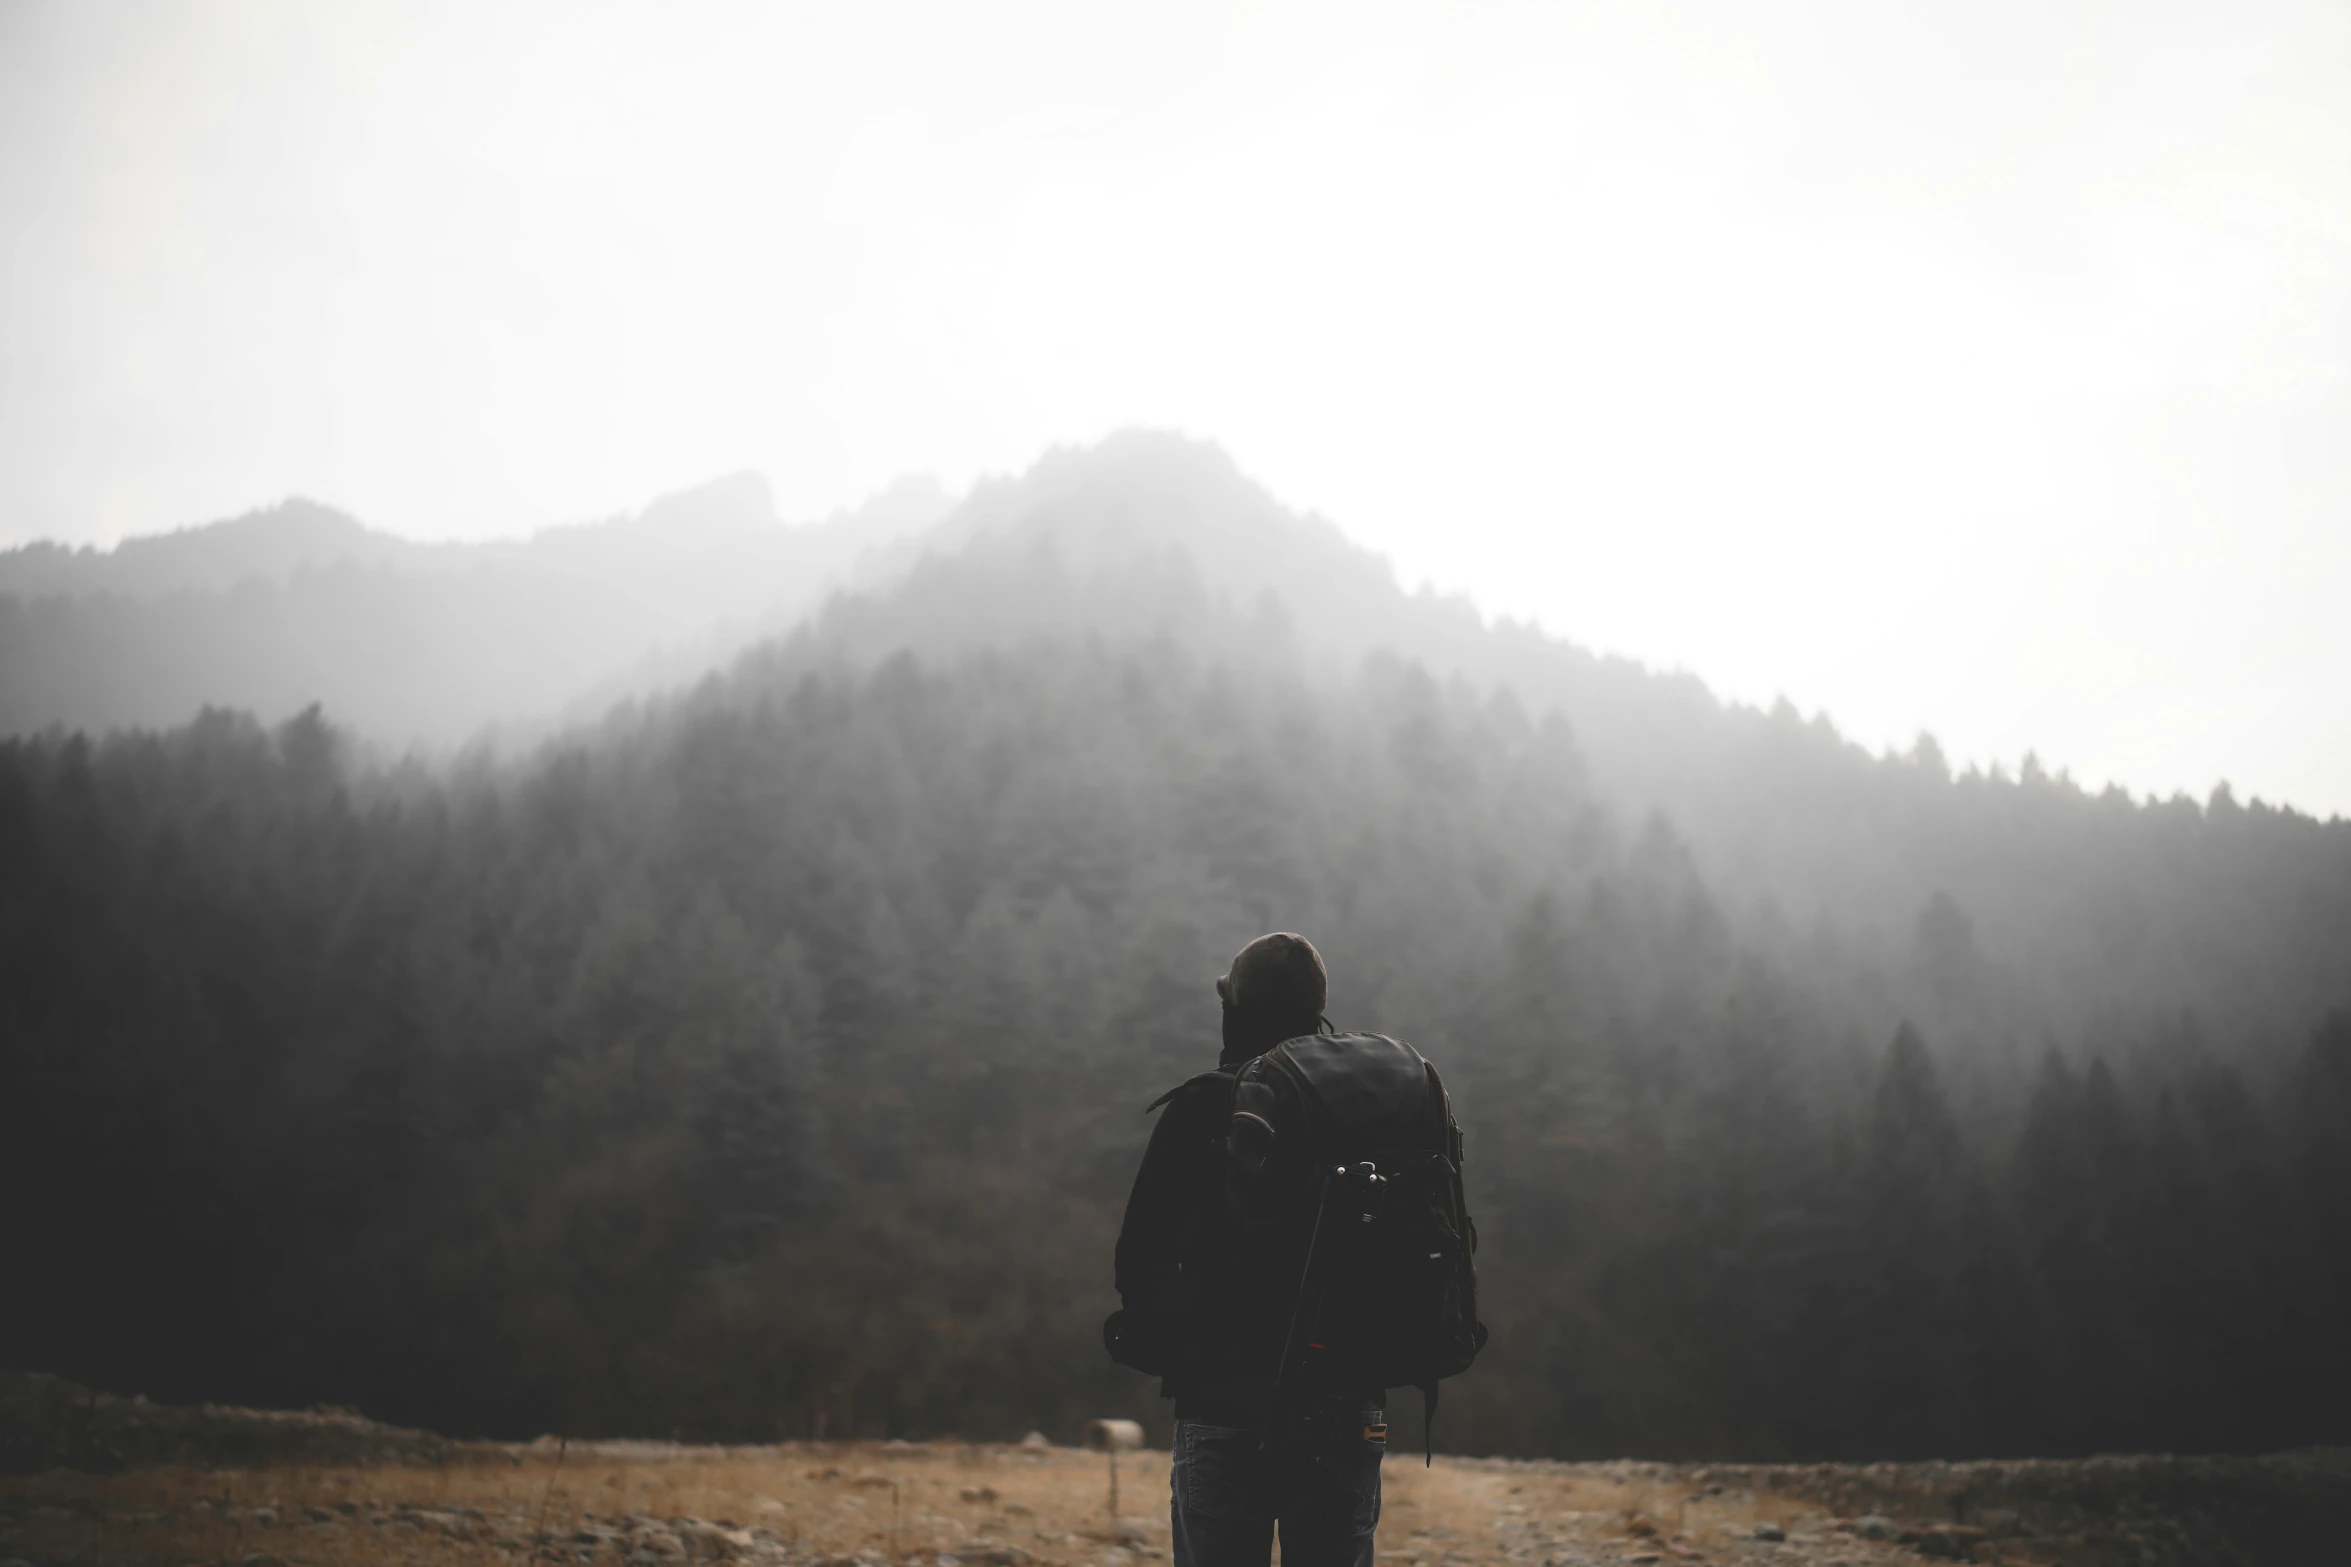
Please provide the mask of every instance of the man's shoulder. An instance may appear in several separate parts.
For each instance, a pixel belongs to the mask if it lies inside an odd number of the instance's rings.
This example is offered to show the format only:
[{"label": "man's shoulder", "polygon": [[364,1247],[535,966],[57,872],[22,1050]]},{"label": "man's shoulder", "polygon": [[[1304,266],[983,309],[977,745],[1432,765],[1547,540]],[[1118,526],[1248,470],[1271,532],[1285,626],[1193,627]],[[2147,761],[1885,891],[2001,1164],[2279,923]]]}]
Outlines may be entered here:
[{"label": "man's shoulder", "polygon": [[1207,1112],[1229,1101],[1238,1068],[1229,1064],[1193,1075],[1169,1089],[1152,1102],[1146,1113],[1160,1111],[1164,1106],[1169,1117],[1186,1117]]}]

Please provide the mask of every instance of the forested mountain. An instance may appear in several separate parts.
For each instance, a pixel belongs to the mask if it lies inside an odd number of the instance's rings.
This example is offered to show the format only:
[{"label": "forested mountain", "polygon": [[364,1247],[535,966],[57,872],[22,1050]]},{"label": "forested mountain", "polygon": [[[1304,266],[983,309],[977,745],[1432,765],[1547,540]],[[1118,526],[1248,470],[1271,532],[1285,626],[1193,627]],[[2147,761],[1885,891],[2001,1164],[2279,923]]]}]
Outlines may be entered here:
[{"label": "forested mountain", "polygon": [[659,500],[635,517],[545,530],[524,541],[425,545],[369,529],[336,511],[299,499],[228,521],[125,542],[107,551],[36,544],[0,552],[0,732],[182,723],[210,705],[248,710],[274,721],[321,703],[355,732],[393,747],[421,741],[446,748],[495,725],[528,726],[700,675],[758,637],[789,625],[851,576],[860,559],[935,521],[948,504],[936,487],[910,481],[822,524],[791,528],[777,518],[765,480],[747,473]]},{"label": "forested mountain", "polygon": [[1215,1057],[1214,974],[1266,928],[1305,930],[1331,960],[1334,1019],[1412,1038],[1444,1065],[1465,1122],[1492,1348],[1446,1398],[1441,1446],[1509,1452],[1880,1456],[2274,1447],[2351,1435],[2351,826],[2264,807],[2088,797],[2050,775],[1952,777],[1930,751],[1873,759],[1796,715],[1724,709],[1698,688],[1415,596],[1323,523],[1286,514],[1211,449],[1130,435],[982,489],[855,593],[689,690],[623,706],[518,760],[370,767],[327,713],[0,744],[0,1197],[28,1289],[0,1292],[0,1339],[29,1364],[155,1396],[336,1403],[464,1431],[997,1435],[1164,1407],[1100,1354],[1111,1239],[1154,1094]]}]

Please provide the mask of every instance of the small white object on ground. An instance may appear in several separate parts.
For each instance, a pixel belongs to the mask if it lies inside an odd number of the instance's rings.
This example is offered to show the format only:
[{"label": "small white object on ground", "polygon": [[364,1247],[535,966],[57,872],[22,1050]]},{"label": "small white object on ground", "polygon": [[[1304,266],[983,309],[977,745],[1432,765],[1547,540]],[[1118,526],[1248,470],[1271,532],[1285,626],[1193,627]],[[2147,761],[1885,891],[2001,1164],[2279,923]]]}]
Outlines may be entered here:
[{"label": "small white object on ground", "polygon": [[1085,1429],[1085,1445],[1092,1450],[1114,1452],[1139,1450],[1142,1446],[1144,1434],[1141,1426],[1135,1421],[1120,1419],[1097,1419],[1089,1422]]}]

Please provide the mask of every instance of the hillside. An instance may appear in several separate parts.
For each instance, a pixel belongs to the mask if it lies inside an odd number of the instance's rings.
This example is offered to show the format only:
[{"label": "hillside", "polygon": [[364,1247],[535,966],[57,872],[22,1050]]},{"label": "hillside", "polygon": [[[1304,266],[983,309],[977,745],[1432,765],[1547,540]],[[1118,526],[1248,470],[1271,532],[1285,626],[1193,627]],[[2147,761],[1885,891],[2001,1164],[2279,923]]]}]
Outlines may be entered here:
[{"label": "hillside", "polygon": [[862,557],[935,520],[947,503],[935,489],[911,482],[820,524],[791,528],[777,518],[764,480],[745,474],[658,500],[637,516],[544,531],[524,541],[424,545],[372,530],[333,510],[299,499],[228,521],[125,542],[107,551],[37,544],[0,552],[0,733],[182,724],[209,705],[252,712],[273,722],[320,703],[358,733],[387,746],[454,746],[495,726],[533,732],[621,697],[695,678],[759,636],[790,624],[851,573]]},{"label": "hillside", "polygon": [[39,1367],[170,1398],[337,1404],[464,1434],[1012,1436],[1150,1397],[1100,1356],[1110,1243],[1154,1094],[1214,1058],[1213,974],[1262,929],[1304,929],[1331,957],[1334,1019],[1412,1038],[1441,1063],[1463,1111],[1493,1348],[1445,1401],[1440,1443],[1476,1454],[1739,1459],[2247,1451],[2344,1439],[2351,1370],[2351,827],[2264,808],[2087,798],[2053,777],[1951,777],[1928,757],[1869,758],[1815,723],[1721,707],[1700,690],[1409,594],[1323,523],[1283,512],[1210,448],[1133,435],[986,488],[811,619],[688,690],[625,705],[514,760],[377,769],[328,713],[269,725],[222,712],[161,732],[0,744],[0,1200],[35,1290],[0,1296],[0,1336]]},{"label": "hillside", "polygon": [[[1690,676],[1658,673],[1510,623],[1488,625],[1463,601],[1401,591],[1388,566],[1321,519],[1290,514],[1209,445],[1133,431],[1088,450],[1053,452],[1022,478],[984,485],[935,529],[907,541],[887,589],[828,603],[799,657],[811,666],[846,657],[869,664],[904,650],[936,663],[1053,640],[1178,647],[1203,660],[1270,669],[1319,693],[1349,690],[1371,660],[1416,669],[1473,701],[1506,698],[1529,723],[1557,717],[1572,740],[1581,787],[1623,833],[1658,819],[1717,900],[1784,939],[1843,941],[1884,1004],[1984,1048],[2027,1050],[2099,1025],[2139,1030],[2188,1015],[2277,1061],[2299,1050],[2315,1017],[2344,1002],[2351,965],[2351,824],[2322,824],[2260,802],[2139,802],[2114,789],[2094,796],[2035,762],[2017,777],[1952,774],[1928,738],[1902,757],[1875,757],[1783,704],[1769,713],[1718,702]],[[2301,919],[2266,922],[2255,910],[2290,905]]]}]

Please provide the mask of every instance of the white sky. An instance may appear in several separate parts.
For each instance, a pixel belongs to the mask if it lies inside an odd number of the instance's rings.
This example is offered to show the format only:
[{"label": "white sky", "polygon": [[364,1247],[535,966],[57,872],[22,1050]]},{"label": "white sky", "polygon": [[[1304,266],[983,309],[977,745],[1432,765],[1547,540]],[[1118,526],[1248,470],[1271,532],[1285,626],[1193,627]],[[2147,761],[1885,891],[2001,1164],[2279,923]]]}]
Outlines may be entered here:
[{"label": "white sky", "polygon": [[594,5],[0,3],[0,538],[115,539],[304,492],[414,535],[486,535],[633,508],[657,492],[748,465],[769,473],[787,515],[818,515],[914,470],[958,483],[1135,422],[1212,436],[1291,504],[1317,509],[1421,579],[1761,703],[1783,693],[1875,747],[1933,730],[1955,758],[2014,762],[2029,748],[2087,782],[2202,794],[2217,780],[2326,814],[2351,804],[2351,6],[2246,0],[1570,3]]}]

